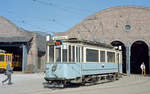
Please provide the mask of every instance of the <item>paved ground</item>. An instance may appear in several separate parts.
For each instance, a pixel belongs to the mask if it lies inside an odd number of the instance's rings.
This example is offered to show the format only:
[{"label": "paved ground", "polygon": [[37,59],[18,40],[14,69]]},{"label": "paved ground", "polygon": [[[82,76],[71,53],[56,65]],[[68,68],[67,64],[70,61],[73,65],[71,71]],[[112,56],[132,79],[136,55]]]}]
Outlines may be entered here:
[{"label": "paved ground", "polygon": [[[12,77],[13,85],[8,86],[8,85],[0,85],[0,90],[0,94],[150,94],[150,77],[145,77],[138,75],[125,76],[119,80],[112,82],[101,84],[89,86],[84,86],[76,87],[61,89],[54,89],[44,88],[42,84],[44,81],[43,76],[44,78],[44,74],[40,73],[36,74],[13,74]],[[5,75],[1,74],[0,73],[0,84],[1,84],[1,81],[4,79]]]}]

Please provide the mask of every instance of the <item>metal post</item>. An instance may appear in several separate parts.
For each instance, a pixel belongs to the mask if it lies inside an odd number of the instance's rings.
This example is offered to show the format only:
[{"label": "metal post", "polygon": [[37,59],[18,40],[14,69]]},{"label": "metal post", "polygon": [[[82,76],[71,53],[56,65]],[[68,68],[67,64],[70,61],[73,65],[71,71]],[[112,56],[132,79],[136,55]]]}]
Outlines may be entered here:
[{"label": "metal post", "polygon": [[149,60],[149,65],[148,63],[149,67],[149,70],[148,71],[150,75],[150,47],[148,48]]},{"label": "metal post", "polygon": [[76,45],[73,47],[75,47],[74,50],[74,55],[75,57],[74,60],[75,58],[74,62],[78,62],[76,60],[76,54],[77,56],[76,51]]},{"label": "metal post", "polygon": [[23,54],[22,65],[22,72],[26,72],[27,59],[27,46],[26,45],[22,45],[23,50]]},{"label": "metal post", "polygon": [[83,50],[82,52],[82,46],[80,46],[80,62],[83,62],[82,58],[82,54]]},{"label": "metal post", "polygon": [[130,47],[131,49],[129,42],[128,45],[126,47],[126,67],[127,75],[130,75],[130,52],[131,54],[130,50],[131,52]]}]

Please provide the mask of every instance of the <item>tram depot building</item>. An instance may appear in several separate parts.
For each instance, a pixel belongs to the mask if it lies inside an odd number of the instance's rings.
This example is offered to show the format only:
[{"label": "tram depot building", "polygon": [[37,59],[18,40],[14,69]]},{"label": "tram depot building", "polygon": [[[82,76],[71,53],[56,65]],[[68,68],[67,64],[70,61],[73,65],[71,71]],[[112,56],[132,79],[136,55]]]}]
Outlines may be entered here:
[{"label": "tram depot building", "polygon": [[17,55],[19,58],[19,62],[22,65],[20,69],[13,69],[17,71],[28,72],[37,72],[44,71],[44,63],[42,62],[45,62],[46,44],[45,36],[41,35],[37,33],[35,33],[18,28],[15,24],[11,23],[10,21],[3,17],[0,17],[0,48],[1,50],[5,50],[8,53],[12,53],[13,55]]},{"label": "tram depot building", "polygon": [[[123,59],[123,72],[129,74],[140,74],[141,72],[140,65],[143,61],[144,62],[146,66],[146,70],[147,74],[150,74],[150,8],[145,7],[133,6],[120,6],[122,7],[117,7],[106,9],[96,13],[91,16],[88,17],[84,20],[69,30],[65,32],[55,32],[54,35],[59,37],[60,36],[64,36],[70,38],[77,38],[81,40],[87,40],[105,43],[107,44],[111,44],[114,46],[120,46],[122,47]],[[46,45],[45,36],[35,33],[20,29],[15,25],[3,17],[0,17],[0,49],[6,50],[7,52],[20,55],[19,56],[22,61],[22,70],[20,71],[27,72],[34,72],[43,71],[44,69],[44,64],[46,61]]]},{"label": "tram depot building", "polygon": [[150,75],[150,8],[134,6],[120,6],[122,7],[117,7],[106,9],[96,13],[91,16],[88,17],[84,20],[69,30],[65,32],[55,32],[55,36],[64,36],[70,38],[77,38],[81,40],[87,40],[100,42],[108,44],[112,44],[114,46],[120,46],[122,47],[123,59],[123,72],[129,74],[140,74],[141,72],[140,66],[142,62],[144,62],[146,67],[146,73]]}]

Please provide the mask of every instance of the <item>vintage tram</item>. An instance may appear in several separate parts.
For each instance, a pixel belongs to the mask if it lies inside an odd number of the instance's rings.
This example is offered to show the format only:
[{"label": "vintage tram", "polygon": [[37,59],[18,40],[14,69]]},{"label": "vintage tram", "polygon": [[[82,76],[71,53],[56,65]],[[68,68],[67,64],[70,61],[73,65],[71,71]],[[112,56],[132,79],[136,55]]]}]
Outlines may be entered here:
[{"label": "vintage tram", "polygon": [[15,55],[11,53],[9,53],[4,50],[1,50],[0,48],[0,72],[5,72],[6,71],[6,67],[9,61],[10,65],[10,67],[13,69],[21,69],[22,64],[21,61],[20,56],[19,55]]},{"label": "vintage tram", "polygon": [[48,62],[46,63],[45,76],[46,83],[44,83],[44,86],[47,87],[63,87],[69,84],[76,83],[83,83],[81,84],[90,83],[94,83],[98,81],[105,79],[103,78],[110,79],[118,79],[119,76],[122,72],[122,52],[119,50],[118,50],[112,46],[104,43],[102,43],[91,41],[83,40],[79,40],[75,38],[69,38],[71,39],[53,40],[54,41],[48,43]]},{"label": "vintage tram", "polygon": [[4,72],[6,69],[6,67],[9,61],[10,63],[11,68],[13,68],[13,66],[12,61],[13,63],[12,58],[12,54],[10,53],[6,53],[6,51],[0,49],[0,72]]}]

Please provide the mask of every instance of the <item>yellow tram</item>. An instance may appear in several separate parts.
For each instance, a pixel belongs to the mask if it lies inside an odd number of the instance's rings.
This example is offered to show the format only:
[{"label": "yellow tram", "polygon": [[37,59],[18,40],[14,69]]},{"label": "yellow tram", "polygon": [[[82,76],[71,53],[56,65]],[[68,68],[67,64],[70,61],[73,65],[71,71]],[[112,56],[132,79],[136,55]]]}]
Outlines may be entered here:
[{"label": "yellow tram", "polygon": [[7,67],[8,62],[10,62],[10,65],[12,69],[15,68],[19,68],[17,69],[21,68],[22,64],[21,59],[19,55],[14,55],[11,53],[6,53],[6,51],[2,50],[0,50],[0,71],[5,71],[6,69],[6,65]]},{"label": "yellow tram", "polygon": [[10,53],[0,53],[0,70],[5,70],[8,63],[9,62],[10,62],[10,66],[13,67],[12,58],[12,54]]},{"label": "yellow tram", "polygon": [[20,69],[22,65],[22,60],[20,56],[21,55],[13,55],[13,57],[12,62],[13,60],[12,64],[14,65],[11,65],[15,68]]}]

